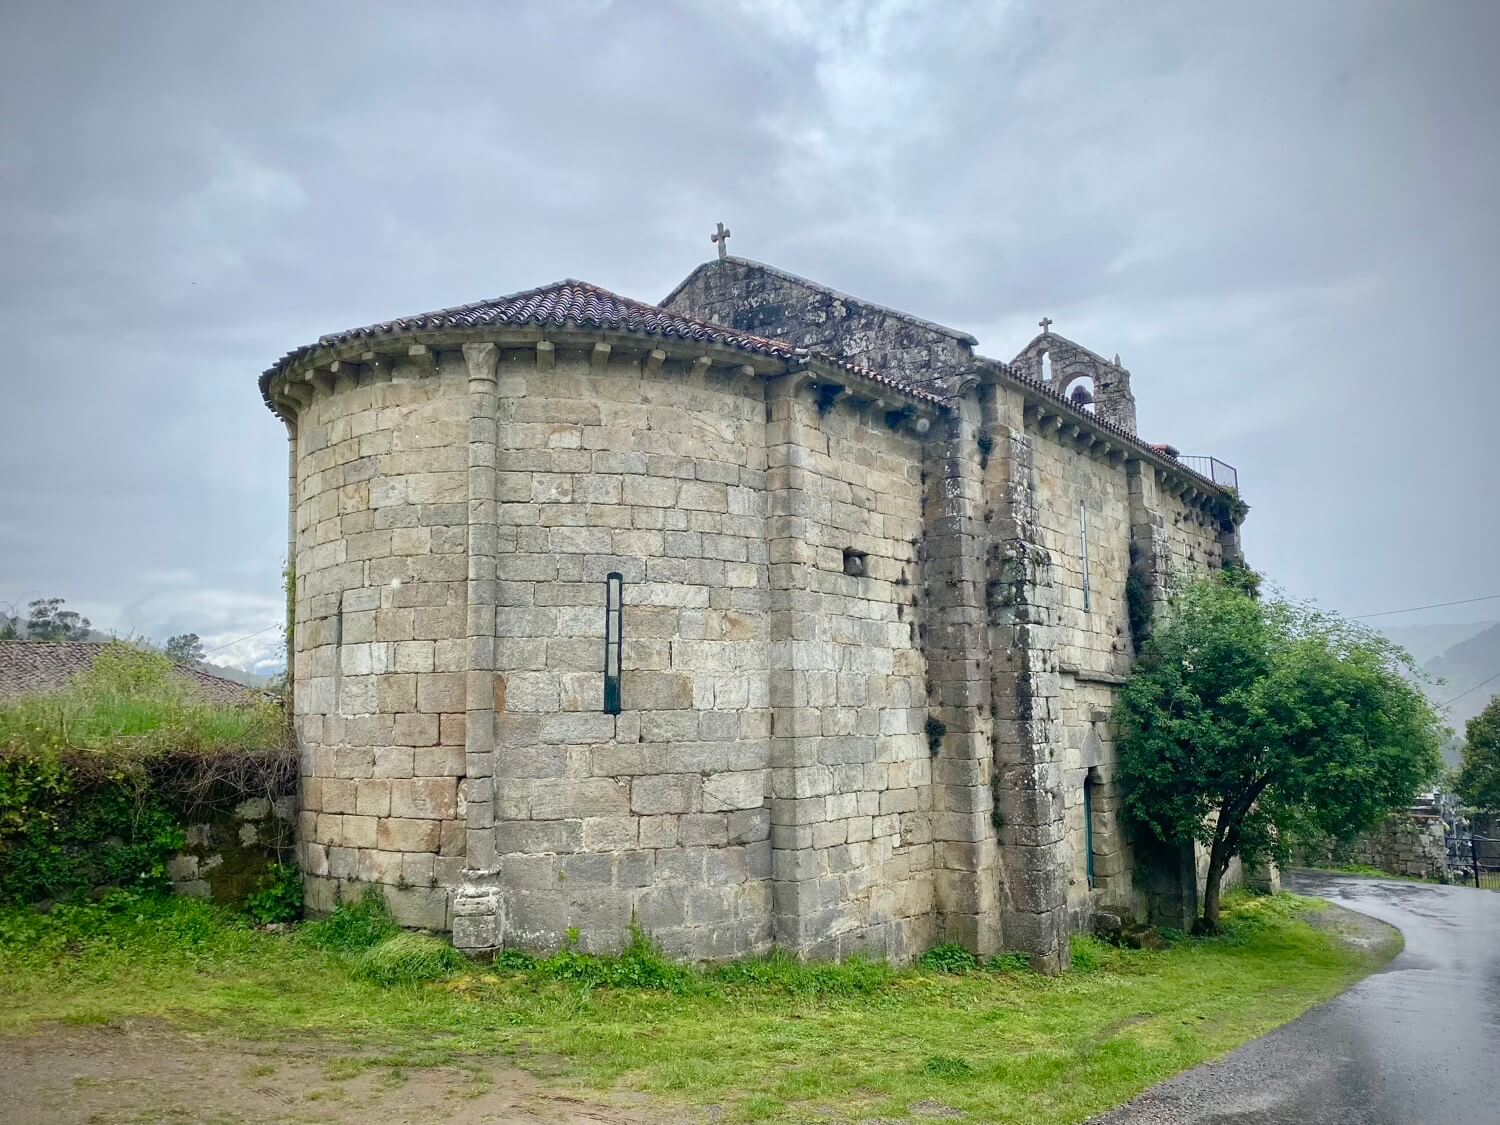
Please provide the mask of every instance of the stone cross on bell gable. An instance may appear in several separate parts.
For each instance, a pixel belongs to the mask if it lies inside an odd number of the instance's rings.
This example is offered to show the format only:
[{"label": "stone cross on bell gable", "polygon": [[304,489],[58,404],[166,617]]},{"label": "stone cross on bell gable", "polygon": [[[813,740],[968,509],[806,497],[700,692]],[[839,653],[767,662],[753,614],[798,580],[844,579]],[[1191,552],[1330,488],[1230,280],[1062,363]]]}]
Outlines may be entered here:
[{"label": "stone cross on bell gable", "polygon": [[727,240],[731,235],[731,231],[720,221],[717,225],[717,232],[710,236],[711,241],[717,245],[719,259],[727,258]]},{"label": "stone cross on bell gable", "polygon": [[1040,327],[1042,327],[1044,334],[1050,333],[1050,326],[1053,322],[1051,318],[1044,316],[1041,321],[1038,322]]}]

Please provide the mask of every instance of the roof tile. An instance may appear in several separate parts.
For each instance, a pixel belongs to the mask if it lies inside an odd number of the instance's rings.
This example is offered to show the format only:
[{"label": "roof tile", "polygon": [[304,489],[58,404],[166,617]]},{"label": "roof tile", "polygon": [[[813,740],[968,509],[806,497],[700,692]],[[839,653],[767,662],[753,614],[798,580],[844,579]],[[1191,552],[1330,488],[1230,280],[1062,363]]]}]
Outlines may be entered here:
[{"label": "roof tile", "polygon": [[586,282],[568,279],[557,283],[490,300],[397,319],[323,336],[317,343],[289,351],[260,377],[260,388],[267,401],[270,381],[316,349],[410,333],[493,326],[518,326],[531,325],[598,329],[718,345],[785,360],[815,359],[933,403],[943,401],[920,387],[862,368],[826,354],[692,318],[622,296]]},{"label": "roof tile", "polygon": [[[0,701],[24,696],[50,694],[63,690],[74,677],[91,670],[98,656],[111,642],[49,642],[29,640],[0,640]],[[209,703],[225,707],[241,705],[266,696],[255,689],[188,665],[175,665],[173,673],[193,688]]]}]

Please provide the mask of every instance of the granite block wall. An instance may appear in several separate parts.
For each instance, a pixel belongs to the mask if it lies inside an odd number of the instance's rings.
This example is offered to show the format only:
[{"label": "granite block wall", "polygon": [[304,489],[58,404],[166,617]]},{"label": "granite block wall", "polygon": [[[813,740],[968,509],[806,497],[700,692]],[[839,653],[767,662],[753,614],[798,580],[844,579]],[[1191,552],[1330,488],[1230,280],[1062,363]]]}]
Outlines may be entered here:
[{"label": "granite block wall", "polygon": [[[1221,531],[1167,467],[1137,458],[1000,379],[980,379],[945,408],[893,409],[886,392],[825,371],[565,333],[555,339],[421,344],[311,371],[293,437],[296,726],[304,753],[299,847],[313,913],[376,885],[404,925],[453,930],[463,948],[556,948],[576,930],[584,949],[613,950],[639,925],[675,956],[717,960],[782,946],[807,957],[870,953],[903,962],[943,939],[987,953],[1023,948],[1044,972],[1067,967],[1069,929],[1087,928],[1094,909],[1135,910],[1172,894],[1166,883],[1136,886],[1137,856],[1123,828],[1111,712],[1131,656],[1125,576],[1136,567],[1161,605],[1174,577],[1222,561]],[[606,596],[610,574],[622,582],[620,712],[605,710]],[[892,313],[869,347],[892,349],[914,324]]]},{"label": "granite block wall", "polygon": [[[637,923],[675,954],[724,958],[766,949],[771,940],[769,593],[766,517],[765,407],[761,383],[732,370],[694,372],[680,360],[648,373],[638,357],[617,357],[596,368],[584,353],[563,352],[548,371],[522,352],[500,363],[495,698],[495,840],[507,944],[550,949],[577,926],[586,948],[616,948]],[[607,574],[623,576],[621,714],[604,714],[603,655]]]},{"label": "granite block wall", "polygon": [[298,839],[309,910],[322,913],[369,884],[380,887],[401,923],[436,930],[450,926],[448,891],[464,865],[464,617],[466,546],[464,374],[457,355],[437,369],[425,349],[377,367],[361,386],[327,387],[304,410],[297,431],[294,698],[294,720],[303,755]]}]

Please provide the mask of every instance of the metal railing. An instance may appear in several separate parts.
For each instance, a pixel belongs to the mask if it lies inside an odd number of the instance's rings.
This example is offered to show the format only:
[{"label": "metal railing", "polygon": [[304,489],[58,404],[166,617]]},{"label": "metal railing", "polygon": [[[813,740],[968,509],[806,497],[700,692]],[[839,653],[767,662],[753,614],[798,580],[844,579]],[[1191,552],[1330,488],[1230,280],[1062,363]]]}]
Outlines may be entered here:
[{"label": "metal railing", "polygon": [[1449,879],[1454,882],[1471,882],[1475,888],[1500,889],[1500,840],[1482,836],[1470,835],[1449,838]]},{"label": "metal railing", "polygon": [[1180,455],[1175,459],[1187,468],[1199,474],[1217,485],[1238,491],[1237,469],[1211,456]]}]

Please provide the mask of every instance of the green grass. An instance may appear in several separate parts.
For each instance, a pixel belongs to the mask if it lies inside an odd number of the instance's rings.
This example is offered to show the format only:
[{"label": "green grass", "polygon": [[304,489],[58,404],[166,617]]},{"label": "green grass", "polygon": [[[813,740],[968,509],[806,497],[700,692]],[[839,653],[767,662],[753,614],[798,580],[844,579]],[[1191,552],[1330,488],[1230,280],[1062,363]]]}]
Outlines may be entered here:
[{"label": "green grass", "polygon": [[393,936],[376,903],[285,934],[260,933],[234,915],[199,902],[119,895],[98,905],[0,913],[0,1034],[23,1034],[52,1021],[84,1024],[153,1016],[192,1029],[276,1042],[311,1038],[396,1067],[511,1059],[577,1086],[639,1090],[678,1104],[720,1106],[729,1121],[900,1118],[927,1099],[991,1121],[1074,1122],[1127,1099],[1145,1087],[1261,1034],[1338,992],[1374,964],[1301,921],[1311,899],[1230,897],[1224,937],[1180,940],[1163,952],[1127,951],[1082,938],[1075,943],[1075,972],[1053,979],[1022,970],[1012,959],[979,969],[946,955],[935,968],[895,971],[882,964],[806,965],[778,955],[699,972],[666,962],[640,937],[618,958],[597,958],[569,949],[539,959],[516,955],[455,971],[441,954],[435,983],[386,985],[367,978],[360,964]]},{"label": "green grass", "polygon": [[75,763],[96,755],[101,770],[163,753],[210,755],[241,750],[260,750],[285,744],[285,718],[280,708],[267,701],[248,700],[242,706],[226,707],[210,704],[173,674],[173,664],[160,654],[114,642],[99,653],[92,669],[74,679],[64,690],[48,695],[20,697],[0,705],[0,751],[37,755],[74,754]]}]

